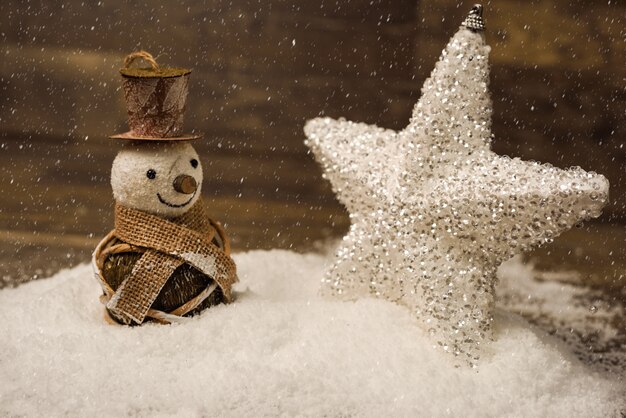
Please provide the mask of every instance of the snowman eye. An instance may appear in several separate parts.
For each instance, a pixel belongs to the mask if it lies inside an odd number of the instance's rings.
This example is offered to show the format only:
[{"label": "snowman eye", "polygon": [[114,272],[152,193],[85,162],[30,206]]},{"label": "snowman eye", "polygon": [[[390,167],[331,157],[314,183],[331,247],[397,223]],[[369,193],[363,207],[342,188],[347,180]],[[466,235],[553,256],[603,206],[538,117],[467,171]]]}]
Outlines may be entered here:
[{"label": "snowman eye", "polygon": [[150,169],[146,172],[146,176],[150,179],[155,179],[156,177],[156,171],[152,169]]},{"label": "snowman eye", "polygon": [[195,159],[191,159],[190,162],[191,165],[194,169],[197,168],[198,164],[198,161]]}]

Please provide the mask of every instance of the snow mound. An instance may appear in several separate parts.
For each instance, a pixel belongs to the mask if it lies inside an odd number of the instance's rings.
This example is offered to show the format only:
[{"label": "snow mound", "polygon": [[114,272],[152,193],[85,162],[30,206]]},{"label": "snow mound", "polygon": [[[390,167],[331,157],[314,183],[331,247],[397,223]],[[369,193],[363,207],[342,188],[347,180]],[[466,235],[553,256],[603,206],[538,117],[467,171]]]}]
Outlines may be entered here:
[{"label": "snow mound", "polygon": [[406,309],[384,301],[370,299],[347,303],[317,297],[320,278],[331,260],[324,256],[275,250],[235,254],[239,272],[238,299],[233,305],[214,307],[184,324],[154,325],[130,328],[106,324],[98,298],[100,291],[87,264],[58,273],[55,277],[0,291],[0,415],[165,416],[505,416],[598,417],[619,416],[623,391],[618,383],[582,365],[557,341],[541,333],[520,318],[500,311],[495,321],[496,341],[488,347],[478,369],[456,368],[452,357],[434,348],[428,336]]}]

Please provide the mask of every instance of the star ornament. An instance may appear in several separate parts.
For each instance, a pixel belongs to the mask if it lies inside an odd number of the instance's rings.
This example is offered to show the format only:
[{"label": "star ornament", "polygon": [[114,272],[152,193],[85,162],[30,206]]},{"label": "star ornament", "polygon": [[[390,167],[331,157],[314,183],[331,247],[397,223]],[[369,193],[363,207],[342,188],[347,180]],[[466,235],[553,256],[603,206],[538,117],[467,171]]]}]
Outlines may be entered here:
[{"label": "star ornament", "polygon": [[337,196],[350,213],[351,227],[338,248],[334,264],[323,279],[321,293],[345,299],[379,297],[406,306],[420,320],[439,347],[458,356],[471,365],[476,365],[485,343],[491,339],[497,267],[514,255],[545,243],[582,220],[598,216],[608,197],[608,180],[601,175],[575,167],[565,170],[550,165],[497,155],[490,150],[492,107],[488,89],[489,77],[488,56],[490,49],[485,43],[481,7],[477,5],[449,42],[422,90],[422,96],[414,108],[409,125],[399,132],[361,123],[321,118],[308,121],[305,127],[306,142],[321,165]]}]

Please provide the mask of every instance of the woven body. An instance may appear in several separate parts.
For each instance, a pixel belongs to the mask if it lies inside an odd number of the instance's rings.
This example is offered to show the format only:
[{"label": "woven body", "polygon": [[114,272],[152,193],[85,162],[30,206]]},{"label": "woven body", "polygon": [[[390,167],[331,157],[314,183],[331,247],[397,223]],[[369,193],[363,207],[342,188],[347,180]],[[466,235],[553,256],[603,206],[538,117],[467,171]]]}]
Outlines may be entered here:
[{"label": "woven body", "polygon": [[[174,271],[161,290],[151,306],[151,310],[170,312],[196,297],[214,282],[212,278],[190,265],[185,263]],[[137,252],[126,252],[109,255],[105,260],[102,271],[103,277],[114,292],[119,286],[131,273],[142,254]],[[225,299],[221,290],[218,286],[212,293],[195,308],[184,314],[183,316],[190,317],[199,313],[208,307],[224,303]],[[107,310],[110,316],[120,323],[124,322],[112,312]],[[123,242],[116,240],[116,244],[123,244]]]},{"label": "woven body", "polygon": [[235,264],[230,257],[230,247],[228,239],[220,225],[207,218],[199,201],[185,214],[177,218],[170,220],[119,205],[116,208],[116,228],[97,246],[93,260],[95,273],[104,291],[103,301],[112,317],[125,324],[141,324],[147,317],[169,323],[177,317],[193,315],[209,306],[231,300],[231,285],[237,281]]}]

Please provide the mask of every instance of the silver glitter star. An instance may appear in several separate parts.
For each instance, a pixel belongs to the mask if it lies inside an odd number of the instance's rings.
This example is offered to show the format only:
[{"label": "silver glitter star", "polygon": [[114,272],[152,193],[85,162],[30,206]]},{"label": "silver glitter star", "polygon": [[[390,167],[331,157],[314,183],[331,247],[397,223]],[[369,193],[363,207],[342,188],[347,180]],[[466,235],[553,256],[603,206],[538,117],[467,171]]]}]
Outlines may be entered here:
[{"label": "silver glitter star", "polygon": [[490,150],[492,109],[488,89],[489,74],[488,61],[489,48],[482,32],[463,25],[448,43],[429,79],[425,82],[408,127],[398,132],[360,123],[322,118],[311,120],[305,126],[306,142],[322,166],[338,197],[350,212],[351,228],[336,252],[336,261],[323,280],[322,293],[349,299],[371,296],[383,298],[407,306],[420,319],[439,346],[475,365],[485,341],[491,340],[497,266],[512,256],[547,242],[582,220],[598,216],[608,197],[608,182],[604,176],[575,167],[565,170],[543,164],[498,155]]}]

